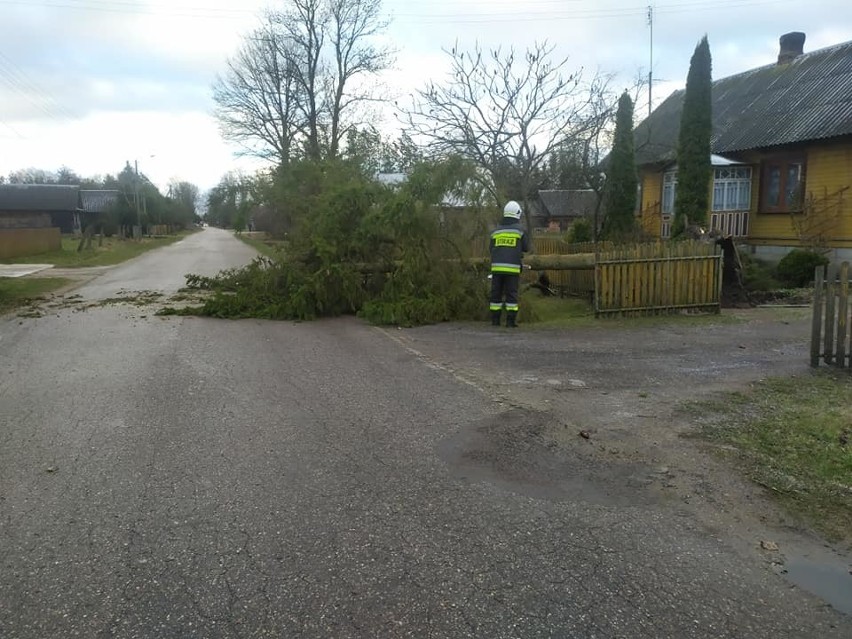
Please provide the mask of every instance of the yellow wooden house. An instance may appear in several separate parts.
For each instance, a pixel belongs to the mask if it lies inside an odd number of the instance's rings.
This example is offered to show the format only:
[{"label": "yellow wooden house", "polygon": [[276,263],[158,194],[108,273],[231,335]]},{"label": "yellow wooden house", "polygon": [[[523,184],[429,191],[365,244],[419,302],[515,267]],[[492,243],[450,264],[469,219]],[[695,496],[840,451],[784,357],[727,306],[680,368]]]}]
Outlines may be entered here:
[{"label": "yellow wooden house", "polygon": [[[804,54],[805,34],[797,32],[781,36],[781,51],[775,63],[715,81],[712,88],[713,132],[711,141],[713,172],[710,194],[709,228],[748,245],[757,256],[776,261],[794,247],[816,248],[836,261],[852,259],[852,41]],[[641,184],[640,225],[647,233],[664,238],[670,235],[677,181],[676,149],[684,91],[673,92],[635,131],[636,155]]]}]

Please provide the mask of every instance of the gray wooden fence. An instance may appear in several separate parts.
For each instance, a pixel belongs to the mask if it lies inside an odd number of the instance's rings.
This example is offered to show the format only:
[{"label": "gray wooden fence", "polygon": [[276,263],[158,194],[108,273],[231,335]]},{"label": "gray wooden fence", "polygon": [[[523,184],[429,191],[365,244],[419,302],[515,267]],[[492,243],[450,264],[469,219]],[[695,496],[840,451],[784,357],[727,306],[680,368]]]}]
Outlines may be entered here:
[{"label": "gray wooden fence", "polygon": [[852,307],[850,303],[850,262],[843,262],[838,269],[836,266],[818,267],[815,272],[815,281],[813,307],[811,347],[811,366],[818,367],[821,360],[826,364],[842,368],[852,368],[852,340],[850,311]]}]

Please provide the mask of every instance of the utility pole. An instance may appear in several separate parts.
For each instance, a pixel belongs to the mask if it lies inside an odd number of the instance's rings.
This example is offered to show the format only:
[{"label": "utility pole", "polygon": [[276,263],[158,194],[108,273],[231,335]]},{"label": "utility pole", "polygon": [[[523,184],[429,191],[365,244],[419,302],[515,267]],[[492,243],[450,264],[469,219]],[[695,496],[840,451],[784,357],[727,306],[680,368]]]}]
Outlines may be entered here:
[{"label": "utility pole", "polygon": [[648,79],[648,101],[649,99],[648,110],[649,116],[651,115],[652,109],[653,65],[653,6],[648,4],[647,13],[647,22],[650,29],[649,47],[650,55]]},{"label": "utility pole", "polygon": [[135,160],[134,163],[135,172],[134,187],[134,201],[137,214],[137,224],[139,231],[139,239],[141,239],[142,233],[141,216],[139,202],[139,183],[138,160]]}]

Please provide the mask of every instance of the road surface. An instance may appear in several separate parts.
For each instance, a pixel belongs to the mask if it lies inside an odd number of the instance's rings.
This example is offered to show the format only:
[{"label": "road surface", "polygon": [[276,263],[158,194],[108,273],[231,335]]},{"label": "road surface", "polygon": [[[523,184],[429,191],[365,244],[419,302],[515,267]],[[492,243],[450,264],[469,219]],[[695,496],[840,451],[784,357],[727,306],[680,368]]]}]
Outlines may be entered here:
[{"label": "road surface", "polygon": [[[42,318],[0,318],[0,637],[6,639],[60,637],[331,637],[836,638],[852,636],[852,620],[772,571],[771,562],[730,531],[728,519],[700,516],[676,488],[658,486],[654,477],[673,475],[650,459],[626,459],[599,448],[629,441],[630,433],[594,431],[590,442],[575,436],[578,416],[608,413],[621,426],[629,422],[612,402],[634,383],[609,380],[601,359],[625,346],[625,335],[603,331],[582,338],[515,335],[482,327],[441,326],[405,331],[372,328],[352,318],[304,323],[154,317],[147,308],[107,304],[81,312],[59,308]],[[184,272],[210,272],[251,259],[242,243],[212,228],[101,275],[77,291],[86,299],[113,297],[120,291],[178,290]],[[509,381],[501,377],[499,350],[515,357]],[[684,369],[703,368],[681,347]],[[797,361],[775,350],[772,356],[794,368]],[[741,377],[759,373],[745,364],[734,369]],[[795,352],[801,339],[783,337]],[[597,356],[589,339],[601,338]],[[578,447],[593,446],[597,458]]]}]

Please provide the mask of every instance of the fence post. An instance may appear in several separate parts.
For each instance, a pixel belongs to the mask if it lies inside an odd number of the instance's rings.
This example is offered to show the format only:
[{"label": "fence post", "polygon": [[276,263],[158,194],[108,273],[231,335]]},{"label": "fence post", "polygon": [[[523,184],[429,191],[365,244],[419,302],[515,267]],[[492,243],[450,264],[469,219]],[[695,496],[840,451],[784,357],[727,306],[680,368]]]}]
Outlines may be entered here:
[{"label": "fence post", "polygon": [[812,335],[811,336],[811,358],[810,365],[817,368],[819,364],[821,341],[822,311],[822,303],[825,267],[820,266],[815,269],[814,291],[813,300]]},{"label": "fence post", "polygon": [[720,249],[718,256],[716,275],[717,280],[716,285],[716,290],[717,304],[716,313],[721,314],[722,299],[723,291],[723,256]]},{"label": "fence post", "polygon": [[842,262],[840,270],[838,312],[837,337],[837,362],[840,367],[846,367],[847,345],[847,334],[849,299],[849,262]]},{"label": "fence post", "polygon": [[833,364],[835,359],[834,353],[835,341],[835,322],[836,296],[837,292],[835,283],[837,270],[834,265],[829,265],[827,275],[825,289],[826,300],[825,301],[825,335],[824,339],[825,347],[824,359],[827,364]]}]

